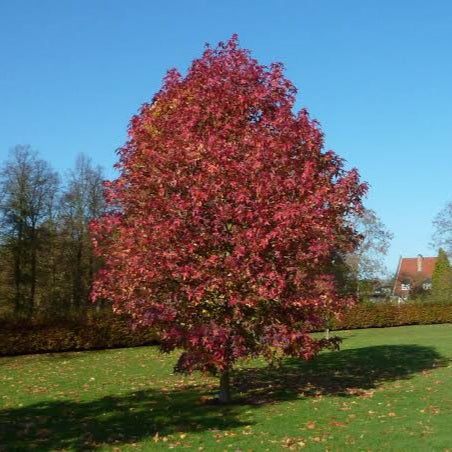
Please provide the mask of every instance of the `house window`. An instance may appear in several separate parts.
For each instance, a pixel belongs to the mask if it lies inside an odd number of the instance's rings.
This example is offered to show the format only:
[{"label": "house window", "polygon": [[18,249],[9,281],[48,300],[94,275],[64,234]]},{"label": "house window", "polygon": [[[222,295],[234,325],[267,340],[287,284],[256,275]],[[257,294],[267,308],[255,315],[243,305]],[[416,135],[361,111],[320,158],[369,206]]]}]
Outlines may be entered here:
[{"label": "house window", "polygon": [[408,283],[402,283],[401,286],[401,290],[404,291],[409,291],[410,289],[410,284]]},{"label": "house window", "polygon": [[423,288],[423,290],[430,290],[432,287],[432,283],[430,282],[424,282],[422,286]]}]

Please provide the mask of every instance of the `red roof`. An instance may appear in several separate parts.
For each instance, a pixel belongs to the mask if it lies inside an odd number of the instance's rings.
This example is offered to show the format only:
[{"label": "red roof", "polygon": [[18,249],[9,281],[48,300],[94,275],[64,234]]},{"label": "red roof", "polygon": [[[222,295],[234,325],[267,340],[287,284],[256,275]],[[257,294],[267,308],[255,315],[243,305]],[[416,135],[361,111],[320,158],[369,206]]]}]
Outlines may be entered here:
[{"label": "red roof", "polygon": [[410,284],[411,288],[414,284],[420,284],[431,280],[437,259],[436,257],[425,257],[418,255],[417,257],[411,258],[400,258],[394,289],[394,295],[402,296],[408,294],[409,290],[405,288],[406,284]]}]

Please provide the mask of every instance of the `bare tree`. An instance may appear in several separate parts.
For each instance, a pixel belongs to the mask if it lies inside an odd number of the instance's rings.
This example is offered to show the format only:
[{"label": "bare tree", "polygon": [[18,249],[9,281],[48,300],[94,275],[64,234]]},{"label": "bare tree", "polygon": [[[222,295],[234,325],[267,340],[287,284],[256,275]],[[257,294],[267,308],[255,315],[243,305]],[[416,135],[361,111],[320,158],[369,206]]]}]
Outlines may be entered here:
[{"label": "bare tree", "polygon": [[25,311],[32,314],[36,306],[36,297],[38,266],[38,255],[40,240],[40,229],[51,217],[56,195],[58,190],[59,180],[57,173],[52,170],[48,163],[38,157],[37,153],[28,146],[17,145],[11,152],[9,160],[5,162],[0,171],[0,188],[2,195],[0,200],[1,232],[2,243],[9,248],[13,264],[14,296],[14,305],[15,311]]},{"label": "bare tree", "polygon": [[89,223],[103,212],[104,207],[103,192],[103,174],[100,166],[94,167],[90,159],[81,153],[76,160],[74,169],[69,173],[68,181],[62,196],[60,210],[62,231],[64,239],[69,275],[72,307],[79,308],[86,302],[95,270],[97,265],[93,255],[89,233]]},{"label": "bare tree", "polygon": [[443,248],[449,256],[452,256],[452,201],[447,203],[439,213],[438,213],[433,221],[434,232],[432,238],[432,246],[436,249]]},{"label": "bare tree", "polygon": [[345,260],[354,275],[356,279],[356,284],[357,298],[359,298],[360,282],[367,280],[380,279],[387,271],[383,261],[385,255],[387,254],[393,235],[386,227],[374,211],[370,209],[365,209],[359,216],[355,216],[352,220],[355,227],[361,235],[362,239],[357,249],[354,253],[347,256]]}]

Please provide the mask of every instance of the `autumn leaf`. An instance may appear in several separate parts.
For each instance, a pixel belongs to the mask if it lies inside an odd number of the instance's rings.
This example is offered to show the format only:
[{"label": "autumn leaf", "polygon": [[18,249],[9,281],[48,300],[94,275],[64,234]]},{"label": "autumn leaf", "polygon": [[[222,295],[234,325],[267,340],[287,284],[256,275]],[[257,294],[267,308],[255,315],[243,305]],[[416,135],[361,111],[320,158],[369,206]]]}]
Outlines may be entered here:
[{"label": "autumn leaf", "polygon": [[336,421],[333,421],[329,422],[329,425],[335,427],[345,427],[345,424],[341,422]]}]

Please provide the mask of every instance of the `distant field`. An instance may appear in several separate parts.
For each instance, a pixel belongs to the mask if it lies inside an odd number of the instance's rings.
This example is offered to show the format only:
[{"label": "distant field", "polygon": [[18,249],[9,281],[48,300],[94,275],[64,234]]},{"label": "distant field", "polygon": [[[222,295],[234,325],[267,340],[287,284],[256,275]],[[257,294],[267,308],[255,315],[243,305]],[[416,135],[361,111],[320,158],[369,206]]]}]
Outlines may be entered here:
[{"label": "distant field", "polygon": [[215,406],[211,401],[218,381],[200,374],[184,377],[171,373],[177,355],[162,355],[153,347],[86,352],[20,356],[0,359],[0,450],[136,450],[182,449],[199,450],[322,450],[452,450],[452,324],[345,331],[339,333],[344,340],[341,351],[323,353],[309,364],[288,358],[282,368],[270,370],[259,361],[245,363],[236,373],[236,403],[228,407]]}]

